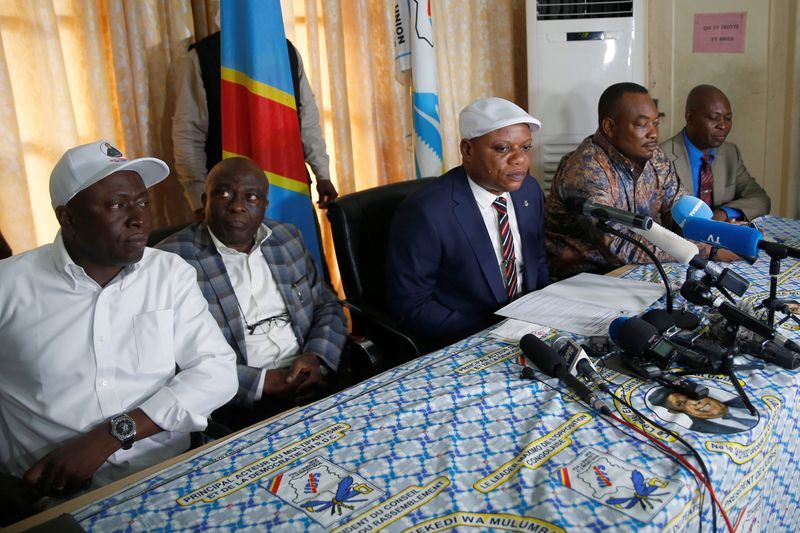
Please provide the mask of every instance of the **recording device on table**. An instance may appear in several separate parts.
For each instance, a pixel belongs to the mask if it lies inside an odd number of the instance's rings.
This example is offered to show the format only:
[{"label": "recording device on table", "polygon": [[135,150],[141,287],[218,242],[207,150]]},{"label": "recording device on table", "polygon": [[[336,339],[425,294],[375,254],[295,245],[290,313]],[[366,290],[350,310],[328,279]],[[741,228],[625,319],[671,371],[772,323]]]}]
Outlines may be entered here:
[{"label": "recording device on table", "polygon": [[690,381],[684,377],[665,370],[675,361],[680,351],[679,347],[660,335],[654,326],[637,317],[621,317],[614,320],[609,329],[609,337],[623,349],[623,362],[641,378],[657,381],[673,390],[693,399],[701,399],[709,396],[707,387]]},{"label": "recording device on table", "polygon": [[710,209],[700,200],[694,197],[685,196],[678,200],[672,210],[673,219],[681,226],[686,237],[730,250],[743,258],[757,258],[760,250],[765,252],[770,258],[769,272],[770,276],[770,287],[769,294],[756,309],[765,309],[767,313],[767,325],[775,328],[775,312],[781,312],[786,316],[777,323],[778,326],[790,319],[800,325],[800,319],[791,310],[786,300],[777,297],[778,276],[781,269],[781,260],[788,257],[800,258],[800,249],[775,242],[765,240],[763,234],[757,228],[711,220]]},{"label": "recording device on table", "polygon": [[[607,403],[601,400],[582,382],[570,373],[564,359],[554,349],[532,334],[525,334],[520,341],[520,348],[526,357],[534,363],[542,372],[551,377],[556,377],[571,389],[586,403],[594,409],[606,414],[611,414],[611,410]],[[528,379],[535,379],[533,371],[530,367],[524,367],[522,373],[522,377]]]},{"label": "recording device on table", "polygon": [[[724,356],[725,351],[717,342],[703,338],[701,334],[687,329],[683,329],[677,326],[672,316],[661,309],[652,309],[641,315],[642,320],[654,326],[658,333],[675,344],[693,351],[691,356],[687,362],[693,366],[697,363],[705,363],[707,356],[717,360]],[[709,364],[702,364],[703,367]]]}]

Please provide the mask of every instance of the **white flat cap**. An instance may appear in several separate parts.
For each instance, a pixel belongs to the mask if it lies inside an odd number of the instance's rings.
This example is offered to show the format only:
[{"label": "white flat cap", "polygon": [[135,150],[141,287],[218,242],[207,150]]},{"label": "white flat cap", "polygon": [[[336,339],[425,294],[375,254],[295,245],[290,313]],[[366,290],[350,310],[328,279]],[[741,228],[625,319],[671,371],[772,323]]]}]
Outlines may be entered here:
[{"label": "white flat cap", "polygon": [[166,178],[169,173],[169,168],[163,161],[150,157],[128,160],[122,152],[106,141],[98,141],[69,149],[60,159],[52,171],[49,184],[52,208],[66,205],[77,193],[98,182],[113,173],[125,170],[136,172],[142,179],[147,189]]},{"label": "white flat cap", "polygon": [[512,102],[496,97],[491,97],[477,100],[466,106],[459,114],[459,127],[461,139],[473,139],[495,130],[516,124],[528,124],[532,133],[541,128],[541,122]]}]

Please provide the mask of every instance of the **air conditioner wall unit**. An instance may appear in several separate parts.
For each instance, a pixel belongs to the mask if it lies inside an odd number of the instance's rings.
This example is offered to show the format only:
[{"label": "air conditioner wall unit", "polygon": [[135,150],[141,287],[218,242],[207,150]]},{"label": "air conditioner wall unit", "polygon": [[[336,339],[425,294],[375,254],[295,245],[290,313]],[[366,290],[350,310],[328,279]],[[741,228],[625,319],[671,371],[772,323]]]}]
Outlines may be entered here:
[{"label": "air conditioner wall unit", "polygon": [[638,83],[646,86],[646,13],[644,0],[621,1],[609,0],[527,0],[526,9],[527,29],[529,105],[531,114],[542,121],[542,129],[533,138],[533,155],[532,172],[548,192],[558,164],[562,156],[574,150],[583,139],[593,133],[597,127],[597,103],[602,92],[611,84],[626,81]]}]

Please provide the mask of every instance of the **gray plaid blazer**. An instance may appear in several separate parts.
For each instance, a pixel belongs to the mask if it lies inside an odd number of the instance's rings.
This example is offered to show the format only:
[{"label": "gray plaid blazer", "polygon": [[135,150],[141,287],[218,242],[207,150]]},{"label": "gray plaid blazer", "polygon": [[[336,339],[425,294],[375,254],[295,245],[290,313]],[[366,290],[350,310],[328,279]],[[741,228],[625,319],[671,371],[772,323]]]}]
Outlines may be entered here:
[{"label": "gray plaid blazer", "polygon": [[[272,232],[261,246],[261,250],[286,305],[297,340],[303,351],[317,354],[329,368],[336,370],[348,332],[345,317],[335,295],[322,280],[315,263],[305,247],[299,231],[295,226],[268,219],[263,222]],[[248,407],[252,406],[260,385],[261,369],[247,366],[244,324],[235,294],[222,260],[210,236],[206,224],[202,222],[191,225],[157,244],[157,248],[179,255],[196,269],[200,288],[209,305],[209,309],[219,325],[227,341],[237,354],[239,389],[231,403]]]}]

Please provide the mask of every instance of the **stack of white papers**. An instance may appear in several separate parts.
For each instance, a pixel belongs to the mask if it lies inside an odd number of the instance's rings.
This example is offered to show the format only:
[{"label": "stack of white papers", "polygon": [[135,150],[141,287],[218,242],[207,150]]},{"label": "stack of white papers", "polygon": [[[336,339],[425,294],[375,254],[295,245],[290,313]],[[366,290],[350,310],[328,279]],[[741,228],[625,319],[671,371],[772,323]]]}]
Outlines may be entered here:
[{"label": "stack of white papers", "polygon": [[661,284],[593,274],[583,273],[550,285],[541,290],[530,293],[516,300],[496,312],[498,315],[588,336],[599,335],[607,335],[609,324],[618,316],[631,316],[641,313],[666,293],[664,288]]}]

